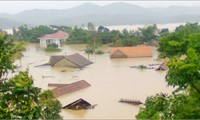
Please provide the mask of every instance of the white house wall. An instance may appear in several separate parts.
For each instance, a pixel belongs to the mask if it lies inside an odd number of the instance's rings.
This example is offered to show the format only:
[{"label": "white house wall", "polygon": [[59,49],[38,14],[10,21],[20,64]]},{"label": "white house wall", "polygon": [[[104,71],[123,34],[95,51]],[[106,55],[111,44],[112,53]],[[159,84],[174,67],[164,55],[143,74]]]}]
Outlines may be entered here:
[{"label": "white house wall", "polygon": [[44,39],[40,39],[40,47],[47,47],[46,40]]},{"label": "white house wall", "polygon": [[58,47],[61,47],[60,39],[40,39],[40,46],[43,47],[47,47],[47,45],[46,41],[48,40],[52,40],[52,42],[50,44],[54,43],[58,45]]}]

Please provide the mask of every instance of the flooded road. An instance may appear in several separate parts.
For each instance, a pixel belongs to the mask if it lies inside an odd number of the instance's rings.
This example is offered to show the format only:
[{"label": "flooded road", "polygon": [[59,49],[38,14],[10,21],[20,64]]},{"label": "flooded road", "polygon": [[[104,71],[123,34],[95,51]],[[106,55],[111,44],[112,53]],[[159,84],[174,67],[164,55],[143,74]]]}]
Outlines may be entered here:
[{"label": "flooded road", "polygon": [[[73,54],[77,52],[87,58],[88,56],[83,51],[86,45],[67,45],[63,46],[62,52],[54,53],[46,53],[37,46],[40,44],[28,44],[27,47],[27,51],[23,52],[24,57],[21,59],[21,63],[18,59],[14,64],[22,65],[22,70],[25,70],[28,66],[30,75],[34,78],[34,85],[43,89],[44,90],[51,89],[53,88],[48,87],[48,83],[70,83],[75,82],[81,80],[85,80],[92,85],[87,88],[68,94],[58,97],[58,99],[62,104],[64,106],[80,98],[82,98],[92,104],[98,104],[94,109],[75,111],[71,110],[63,109],[61,113],[64,119],[134,119],[138,112],[140,107],[118,102],[121,98],[130,99],[137,99],[144,102],[148,96],[153,95],[160,92],[169,93],[174,89],[168,86],[164,79],[167,71],[162,71],[158,72],[153,69],[142,70],[138,69],[130,68],[130,66],[139,65],[143,64],[144,65],[159,63],[162,63],[162,61],[154,61],[157,57],[157,53],[154,48],[154,56],[151,58],[138,58],[116,59],[110,59],[108,52],[110,48],[106,46],[101,47],[106,53],[102,55],[90,55],[90,60],[94,63],[85,67],[83,70],[68,68],[37,67],[33,67],[41,64],[47,63],[51,55],[68,55]],[[41,76],[54,76],[49,78],[44,78]],[[61,72],[62,70],[66,70],[65,72]]]}]

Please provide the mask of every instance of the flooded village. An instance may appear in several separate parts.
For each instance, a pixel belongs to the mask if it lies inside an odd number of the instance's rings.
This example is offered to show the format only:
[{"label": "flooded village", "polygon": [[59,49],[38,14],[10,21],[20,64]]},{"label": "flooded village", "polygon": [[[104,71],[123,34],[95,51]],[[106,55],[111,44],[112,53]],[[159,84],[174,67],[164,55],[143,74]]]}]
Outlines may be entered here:
[{"label": "flooded village", "polygon": [[[87,54],[86,54],[81,50],[84,49],[84,45],[66,45],[62,47],[63,51],[59,53],[48,54],[36,47],[40,44],[28,44],[27,47],[27,51],[23,53],[24,57],[19,61],[14,62],[20,66],[20,62],[24,70],[28,67],[31,75],[34,79],[34,85],[43,89],[52,89],[56,87],[48,87],[48,84],[52,83],[63,84],[68,84],[83,80],[87,81],[91,86],[74,92],[57,97],[63,106],[67,105],[81,98],[87,101],[92,104],[97,104],[96,108],[89,110],[82,110],[78,111],[63,109],[61,114],[64,118],[69,119],[81,119],[79,118],[93,119],[97,118],[102,119],[110,118],[111,119],[134,119],[134,117],[138,112],[140,107],[122,103],[118,103],[121,98],[132,99],[140,100],[141,102],[145,102],[147,96],[153,95],[160,92],[170,93],[174,89],[171,87],[167,87],[167,84],[165,80],[166,71],[155,71],[155,69],[138,69],[130,68],[130,66],[144,65],[155,64],[161,64],[163,61],[155,61],[157,55],[156,48],[153,48],[153,57],[143,58],[129,58],[111,59],[109,53],[101,55],[91,55],[90,60],[94,63],[87,66],[82,69],[77,69],[62,67],[52,67],[48,66],[38,67],[33,67],[48,62],[51,55],[61,55],[79,53],[87,58]],[[105,51],[109,51],[110,48],[106,46],[102,46]]]},{"label": "flooded village", "polygon": [[[157,48],[154,46],[149,46],[150,49],[147,49],[147,54],[151,56],[147,56],[124,58],[111,58],[112,48],[107,45],[102,45],[101,47],[105,54],[99,55],[94,54],[90,54],[89,59],[88,58],[88,54],[84,52],[86,45],[84,44],[64,45],[61,47],[62,51],[58,52],[49,53],[44,51],[39,43],[30,43],[26,45],[26,51],[22,52],[24,56],[19,60],[14,63],[19,66],[23,66],[18,70],[26,70],[26,68],[29,68],[30,75],[34,78],[34,85],[45,90],[49,89],[53,91],[57,94],[62,91],[61,95],[56,95],[56,98],[63,104],[61,105],[66,109],[62,109],[61,115],[66,119],[134,119],[140,109],[141,105],[137,105],[127,104],[119,101],[122,99],[134,100],[138,100],[142,103],[144,103],[147,97],[151,95],[155,95],[157,93],[162,92],[171,94],[170,93],[175,89],[168,86],[165,80],[166,70],[156,71],[156,69],[165,61],[161,60],[157,60],[158,56]],[[65,61],[62,63],[58,63],[57,67],[53,65],[44,65],[47,63],[52,63],[52,57],[56,57],[57,61],[59,61],[56,56],[61,57],[66,57],[77,54],[80,55],[83,60],[79,59],[81,64],[86,59],[90,62],[81,68],[72,66],[64,67]],[[68,105],[80,99],[83,99],[91,105],[95,105],[94,109],[90,109],[74,110],[65,108]],[[143,65],[152,68],[152,64],[154,69],[136,69],[131,67],[138,66]],[[74,86],[67,88],[62,88],[64,86],[68,87],[69,85],[80,81],[84,81],[84,82]],[[55,90],[60,88],[62,89],[55,92]],[[54,60],[52,64],[56,64]],[[146,53],[139,53],[140,54],[146,54]],[[133,49],[133,55],[135,52]]]},{"label": "flooded village", "polygon": [[[118,119],[122,120],[129,119],[200,119],[200,72],[200,41],[200,27],[199,23],[200,7],[181,6],[191,2],[152,2],[127,1],[123,2],[117,1],[81,1],[77,2],[67,1],[56,1],[28,2],[22,1],[14,3],[4,1],[0,3],[4,7],[0,7],[0,112],[0,119],[67,119],[71,120],[76,119]],[[13,11],[9,13],[11,3],[13,7]],[[200,6],[200,2],[193,3]],[[167,8],[162,5],[169,5]]]}]

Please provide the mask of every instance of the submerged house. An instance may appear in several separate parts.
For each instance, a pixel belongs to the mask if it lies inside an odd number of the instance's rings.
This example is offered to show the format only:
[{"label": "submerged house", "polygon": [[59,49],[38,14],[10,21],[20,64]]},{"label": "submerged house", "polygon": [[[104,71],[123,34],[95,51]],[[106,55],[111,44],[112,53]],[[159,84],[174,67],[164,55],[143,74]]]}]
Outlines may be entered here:
[{"label": "submerged house", "polygon": [[167,62],[163,62],[156,70],[156,71],[161,70],[167,70]]},{"label": "submerged house", "polygon": [[68,39],[69,35],[68,33],[62,31],[58,31],[58,32],[51,34],[46,34],[38,38],[40,41],[40,46],[43,47],[47,47],[47,45],[51,44],[55,44],[59,46],[57,47],[61,47],[65,40]]},{"label": "submerged house", "polygon": [[152,48],[151,46],[143,45],[137,45],[139,46],[129,47],[115,47],[111,48],[110,58],[130,58],[145,57],[152,57]]},{"label": "submerged house", "polygon": [[77,100],[63,107],[65,109],[79,110],[84,109],[88,109],[92,107],[92,105],[88,102],[80,98],[80,99]]},{"label": "submerged house", "polygon": [[84,80],[80,80],[82,81],[79,81],[69,84],[58,87],[52,90],[55,97],[58,97],[62,95],[67,94],[80,90],[88,87],[91,86],[91,85]]},{"label": "submerged house", "polygon": [[60,56],[62,55],[58,56],[51,56],[49,60],[49,65],[51,65],[53,67],[68,67],[77,68],[81,68],[86,67],[84,66],[94,63],[84,57],[77,53],[75,54],[74,54],[66,56]]}]

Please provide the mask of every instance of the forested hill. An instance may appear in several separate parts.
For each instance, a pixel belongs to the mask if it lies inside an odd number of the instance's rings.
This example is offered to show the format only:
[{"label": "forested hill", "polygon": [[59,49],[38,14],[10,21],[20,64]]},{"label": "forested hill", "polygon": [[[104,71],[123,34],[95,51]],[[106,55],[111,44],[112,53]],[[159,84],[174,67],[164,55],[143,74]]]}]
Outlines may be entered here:
[{"label": "forested hill", "polygon": [[99,6],[91,3],[85,3],[79,6],[73,8],[65,9],[48,9],[50,10],[39,9],[27,10],[17,14],[12,15],[6,14],[0,14],[0,20],[3,19],[3,21],[1,21],[0,28],[16,27],[22,24],[35,25],[40,25],[38,24],[47,25],[51,24],[58,25],[64,25],[69,26],[80,25],[86,25],[89,21],[96,25],[104,25],[102,26],[111,25],[121,25],[144,24],[148,24],[157,23],[155,24],[163,23],[167,23],[190,22],[200,22],[200,7],[189,7],[173,6],[165,8],[161,7],[157,8],[146,8],[122,2],[117,2],[119,3],[115,3],[103,6]]}]

